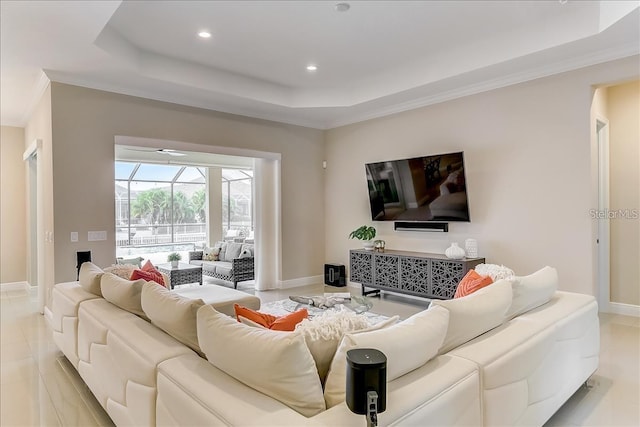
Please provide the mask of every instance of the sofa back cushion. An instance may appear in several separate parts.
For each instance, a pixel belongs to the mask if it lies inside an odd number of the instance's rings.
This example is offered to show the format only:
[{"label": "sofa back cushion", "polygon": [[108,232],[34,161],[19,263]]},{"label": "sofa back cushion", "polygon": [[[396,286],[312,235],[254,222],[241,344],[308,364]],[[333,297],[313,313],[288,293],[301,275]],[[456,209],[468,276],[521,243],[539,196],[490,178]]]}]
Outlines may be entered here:
[{"label": "sofa back cushion", "polygon": [[387,381],[391,381],[422,366],[437,354],[443,342],[447,329],[449,314],[447,310],[441,307],[432,307],[414,315],[403,321],[382,329],[350,333],[344,336],[335,354],[326,380],[324,396],[328,408],[337,405],[345,400],[346,386],[346,354],[348,350],[359,348],[374,348],[383,352],[387,358]]},{"label": "sofa back cushion", "polygon": [[[124,310],[134,314],[146,320],[149,320],[142,308],[141,301],[142,286],[148,282],[142,279],[132,281],[124,279],[110,273],[103,273],[101,280],[101,287],[102,295],[106,300]],[[152,285],[161,288],[158,284],[152,282]]]},{"label": "sofa back cushion", "polygon": [[198,309],[197,320],[198,341],[209,362],[219,369],[250,387],[272,397],[305,416],[311,417],[326,409],[320,382],[313,359],[302,336],[294,332],[275,331],[247,326],[217,311],[208,304]]},{"label": "sofa back cushion", "polygon": [[239,258],[242,249],[243,243],[229,242],[226,245],[226,250],[224,254],[224,258],[221,257],[220,260],[230,262],[234,259]]},{"label": "sofa back cushion", "polygon": [[143,285],[141,299],[142,308],[152,324],[163,330],[168,334],[197,352],[202,354],[197,337],[197,310],[205,304],[201,299],[190,299],[179,295],[163,287],[158,286],[150,282]]},{"label": "sofa back cushion", "polygon": [[558,276],[557,269],[547,266],[527,276],[517,277],[512,281],[512,290],[513,294],[512,303],[506,315],[507,319],[511,319],[517,316],[533,309],[547,303],[557,290],[558,284]]},{"label": "sofa back cushion", "polygon": [[433,300],[430,306],[438,306],[446,308],[449,312],[449,326],[442,347],[438,353],[443,354],[503,323],[512,300],[512,285],[510,280],[502,279],[467,296],[460,298],[448,300]]},{"label": "sofa back cushion", "polygon": [[101,287],[101,279],[104,273],[104,272],[101,268],[90,262],[86,262],[81,265],[79,273],[79,283],[86,291],[98,296],[102,296]]}]

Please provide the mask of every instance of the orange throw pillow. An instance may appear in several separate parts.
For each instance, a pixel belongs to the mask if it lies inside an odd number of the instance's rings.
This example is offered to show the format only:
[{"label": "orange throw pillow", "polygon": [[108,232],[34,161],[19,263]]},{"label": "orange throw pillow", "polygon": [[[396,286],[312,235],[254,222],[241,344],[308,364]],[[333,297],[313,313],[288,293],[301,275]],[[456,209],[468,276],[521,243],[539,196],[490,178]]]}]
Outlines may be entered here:
[{"label": "orange throw pillow", "polygon": [[301,322],[304,319],[308,318],[308,312],[306,308],[301,309],[284,316],[278,318],[271,324],[270,329],[280,331],[294,331],[297,324]]},{"label": "orange throw pillow", "polygon": [[482,276],[472,269],[471,268],[463,278],[459,284],[457,288],[455,293],[454,298],[458,298],[466,296],[476,291],[493,283],[493,281],[490,276]]},{"label": "orange throw pillow", "polygon": [[237,304],[234,304],[234,309],[236,316],[236,320],[240,321],[239,317],[241,316],[261,325],[266,328],[269,328],[272,323],[277,319],[277,317],[269,314],[263,313],[258,312],[248,308],[241,306]]},{"label": "orange throw pillow", "polygon": [[240,321],[239,317],[244,317],[268,329],[282,331],[291,331],[295,330],[295,326],[308,316],[308,312],[306,308],[301,309],[297,311],[284,316],[277,317],[269,314],[263,313],[235,304],[234,305],[234,310],[238,321]]}]

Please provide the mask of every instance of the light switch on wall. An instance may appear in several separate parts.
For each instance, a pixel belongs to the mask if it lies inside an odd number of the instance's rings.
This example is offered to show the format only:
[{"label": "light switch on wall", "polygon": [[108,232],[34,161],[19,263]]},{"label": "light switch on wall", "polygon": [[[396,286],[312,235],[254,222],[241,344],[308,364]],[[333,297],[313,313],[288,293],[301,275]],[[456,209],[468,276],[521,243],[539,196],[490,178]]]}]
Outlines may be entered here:
[{"label": "light switch on wall", "polygon": [[71,242],[78,242],[78,238],[79,238],[78,232],[71,232],[71,234],[70,238]]}]

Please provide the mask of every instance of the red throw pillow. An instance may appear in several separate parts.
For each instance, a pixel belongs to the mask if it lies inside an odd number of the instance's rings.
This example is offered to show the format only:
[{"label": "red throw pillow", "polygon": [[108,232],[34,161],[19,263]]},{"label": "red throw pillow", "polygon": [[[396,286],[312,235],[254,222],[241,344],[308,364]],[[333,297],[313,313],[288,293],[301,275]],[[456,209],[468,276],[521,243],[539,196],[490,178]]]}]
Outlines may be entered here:
[{"label": "red throw pillow", "polygon": [[238,321],[240,322],[239,317],[244,317],[268,329],[282,331],[291,331],[295,330],[295,326],[308,316],[308,312],[306,308],[301,309],[297,311],[284,316],[277,317],[266,313],[262,313],[236,304],[234,304],[234,310]]},{"label": "red throw pillow", "polygon": [[136,269],[132,273],[130,279],[131,280],[143,279],[147,281],[154,281],[160,285],[165,286],[164,279],[161,273],[155,269],[151,271],[147,271]]},{"label": "red throw pillow", "polygon": [[457,288],[455,293],[454,298],[458,298],[463,297],[491,284],[493,281],[490,276],[482,276],[475,271],[471,268],[463,278],[459,284]]},{"label": "red throw pillow", "polygon": [[142,266],[141,270],[144,271],[152,271],[156,270],[154,265],[152,264],[150,260],[149,260]]}]

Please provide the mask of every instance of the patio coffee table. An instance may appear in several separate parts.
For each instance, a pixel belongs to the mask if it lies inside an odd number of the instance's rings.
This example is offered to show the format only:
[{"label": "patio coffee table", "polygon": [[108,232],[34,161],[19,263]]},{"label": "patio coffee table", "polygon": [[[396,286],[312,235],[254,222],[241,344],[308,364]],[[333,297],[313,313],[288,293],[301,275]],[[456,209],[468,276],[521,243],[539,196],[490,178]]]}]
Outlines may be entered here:
[{"label": "patio coffee table", "polygon": [[197,265],[179,263],[177,267],[172,267],[170,263],[166,264],[157,265],[157,269],[168,276],[170,280],[170,288],[172,289],[176,286],[185,284],[196,283],[203,284],[202,277],[202,267]]}]

